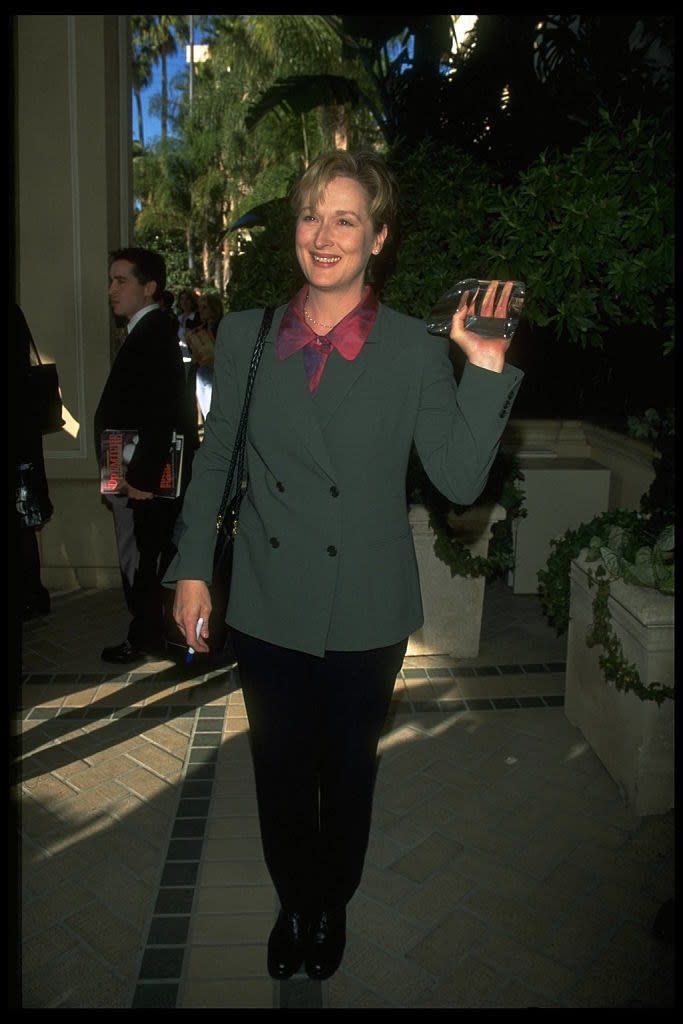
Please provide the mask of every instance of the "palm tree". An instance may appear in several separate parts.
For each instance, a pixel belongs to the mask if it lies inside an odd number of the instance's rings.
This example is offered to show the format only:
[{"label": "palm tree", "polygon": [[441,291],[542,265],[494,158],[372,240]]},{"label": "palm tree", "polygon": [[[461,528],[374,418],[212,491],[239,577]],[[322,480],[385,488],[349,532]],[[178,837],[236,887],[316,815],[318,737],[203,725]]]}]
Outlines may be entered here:
[{"label": "palm tree", "polygon": [[335,133],[345,132],[344,113],[338,106],[315,112],[269,118],[251,130],[244,122],[249,102],[263,93],[283,71],[300,73],[325,68],[342,69],[340,38],[319,18],[306,16],[274,16],[224,16],[204,31],[210,47],[210,59],[197,67],[191,110],[187,95],[182,105],[182,128],[188,159],[202,170],[192,183],[192,225],[197,238],[201,239],[205,277],[219,278],[223,289],[227,283],[230,251],[239,242],[228,230],[244,209],[274,194],[283,195],[293,176],[305,165],[311,152],[330,145]]},{"label": "palm tree", "polygon": [[131,15],[132,45],[132,87],[138,115],[139,135],[140,146],[144,151],[144,133],[143,112],[141,95],[142,91],[150,85],[155,61],[150,32],[153,17],[148,15]]},{"label": "palm tree", "polygon": [[185,15],[158,15],[149,17],[150,21],[149,37],[155,57],[161,63],[161,94],[160,115],[161,137],[162,146],[165,145],[168,135],[169,109],[169,86],[167,68],[167,58],[177,52],[179,41],[183,44],[189,40],[189,28],[187,19]]},{"label": "palm tree", "polygon": [[432,122],[439,123],[439,93],[443,86],[443,67],[449,61],[453,37],[452,15],[372,15],[310,16],[310,22],[321,22],[340,39],[347,74],[308,75],[299,73],[276,81],[249,111],[246,125],[253,128],[269,111],[286,110],[300,112],[322,107],[366,105],[389,148],[401,140],[408,142],[429,132]]}]

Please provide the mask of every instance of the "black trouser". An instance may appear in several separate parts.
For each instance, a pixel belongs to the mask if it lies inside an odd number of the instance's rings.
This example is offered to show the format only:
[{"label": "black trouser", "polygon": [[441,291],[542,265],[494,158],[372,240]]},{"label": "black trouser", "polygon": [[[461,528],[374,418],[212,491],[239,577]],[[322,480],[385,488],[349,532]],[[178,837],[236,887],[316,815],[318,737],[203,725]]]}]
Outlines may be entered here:
[{"label": "black trouser", "polygon": [[161,581],[175,550],[172,540],[173,527],[179,510],[179,501],[160,498],[148,500],[130,500],[123,496],[108,496],[113,513],[119,562],[126,603],[132,617],[128,632],[128,639],[133,647],[154,648],[163,643],[165,631],[163,609],[164,590]]},{"label": "black trouser", "polygon": [[379,739],[407,646],[407,639],[389,647],[357,652],[328,651],[323,658],[279,647],[235,631],[232,635],[248,715],[264,856],[282,907],[287,910],[313,910],[346,905],[360,883],[368,842]]}]

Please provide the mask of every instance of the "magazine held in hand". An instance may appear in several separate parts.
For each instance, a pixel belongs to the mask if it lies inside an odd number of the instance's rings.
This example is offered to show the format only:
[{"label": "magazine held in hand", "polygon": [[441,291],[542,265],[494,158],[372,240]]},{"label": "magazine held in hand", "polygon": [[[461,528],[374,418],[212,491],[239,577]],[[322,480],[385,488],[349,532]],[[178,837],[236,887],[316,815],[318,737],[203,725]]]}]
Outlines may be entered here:
[{"label": "magazine held in hand", "polygon": [[[100,492],[105,495],[122,494],[121,484],[125,479],[127,470],[139,439],[138,431],[131,428],[103,430],[100,467]],[[153,492],[155,497],[176,498],[180,493],[184,435],[173,432],[168,458],[165,464],[158,487]]]}]

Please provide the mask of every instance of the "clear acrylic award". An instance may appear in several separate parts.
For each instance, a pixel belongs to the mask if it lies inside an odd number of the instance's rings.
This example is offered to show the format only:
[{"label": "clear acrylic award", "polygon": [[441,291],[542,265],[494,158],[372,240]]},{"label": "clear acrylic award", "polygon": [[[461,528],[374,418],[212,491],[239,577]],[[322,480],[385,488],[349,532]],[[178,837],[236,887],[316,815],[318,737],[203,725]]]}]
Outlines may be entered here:
[{"label": "clear acrylic award", "polygon": [[463,279],[441,296],[430,312],[426,320],[427,331],[436,335],[449,336],[452,318],[455,312],[465,303],[468,311],[465,321],[465,328],[487,338],[511,338],[518,325],[523,308],[525,295],[525,283],[520,281],[493,281],[474,279]]}]

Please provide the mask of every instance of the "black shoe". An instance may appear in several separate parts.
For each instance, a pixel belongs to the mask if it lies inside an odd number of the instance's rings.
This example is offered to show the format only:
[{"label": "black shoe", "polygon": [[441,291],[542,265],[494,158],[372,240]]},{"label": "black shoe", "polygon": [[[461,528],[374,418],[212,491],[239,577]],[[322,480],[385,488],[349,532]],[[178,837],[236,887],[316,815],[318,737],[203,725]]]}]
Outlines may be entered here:
[{"label": "black shoe", "polygon": [[345,947],[346,937],[346,912],[344,907],[335,909],[321,911],[312,928],[305,960],[306,973],[313,980],[323,980],[330,977],[337,970],[341,963]]},{"label": "black shoe", "polygon": [[296,912],[288,913],[281,910],[269,937],[267,963],[269,975],[273,978],[282,980],[290,978],[300,967],[304,959],[310,928],[309,920],[302,913]]},{"label": "black shoe", "polygon": [[132,646],[127,639],[118,645],[106,647],[101,651],[101,659],[104,661],[119,664],[127,664],[142,661],[146,659],[149,654],[141,649]]}]

